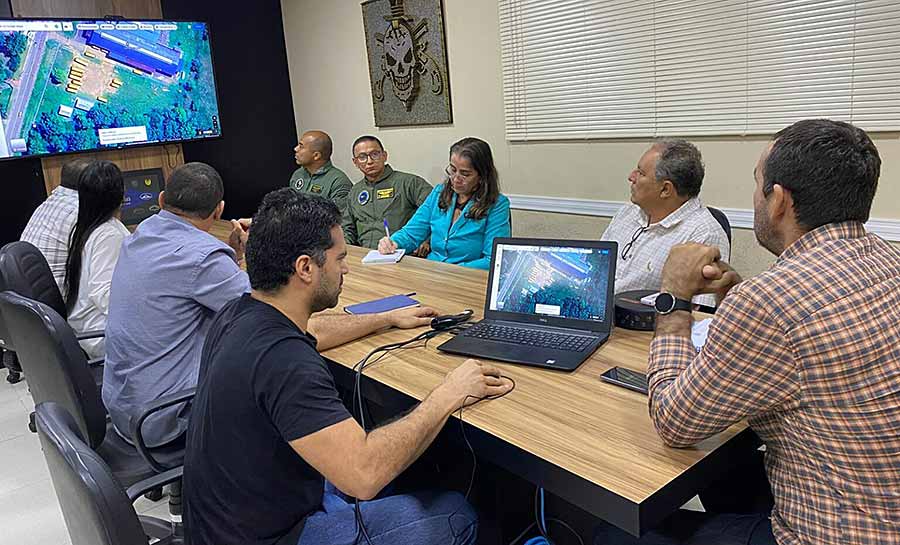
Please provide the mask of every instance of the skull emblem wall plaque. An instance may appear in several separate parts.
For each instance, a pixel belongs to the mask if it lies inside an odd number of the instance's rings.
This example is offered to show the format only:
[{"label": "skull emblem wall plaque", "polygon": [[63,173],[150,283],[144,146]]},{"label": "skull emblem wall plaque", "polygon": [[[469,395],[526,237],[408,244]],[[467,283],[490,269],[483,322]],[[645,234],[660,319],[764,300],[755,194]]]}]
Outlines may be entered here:
[{"label": "skull emblem wall plaque", "polygon": [[451,123],[452,119],[441,0],[369,0],[362,5],[375,119],[376,126],[401,126]]}]

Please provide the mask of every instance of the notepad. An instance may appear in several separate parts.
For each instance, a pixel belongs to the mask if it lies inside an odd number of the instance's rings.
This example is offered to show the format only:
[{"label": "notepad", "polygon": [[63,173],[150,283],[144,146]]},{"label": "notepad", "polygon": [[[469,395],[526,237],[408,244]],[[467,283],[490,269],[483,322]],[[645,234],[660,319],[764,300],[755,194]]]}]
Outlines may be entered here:
[{"label": "notepad", "polygon": [[388,297],[347,306],[343,309],[350,314],[367,314],[391,311],[397,309],[418,306],[420,302],[406,295],[394,295]]},{"label": "notepad", "polygon": [[398,263],[405,253],[405,249],[399,249],[391,254],[382,254],[377,250],[371,250],[362,260],[362,264],[375,264]]}]

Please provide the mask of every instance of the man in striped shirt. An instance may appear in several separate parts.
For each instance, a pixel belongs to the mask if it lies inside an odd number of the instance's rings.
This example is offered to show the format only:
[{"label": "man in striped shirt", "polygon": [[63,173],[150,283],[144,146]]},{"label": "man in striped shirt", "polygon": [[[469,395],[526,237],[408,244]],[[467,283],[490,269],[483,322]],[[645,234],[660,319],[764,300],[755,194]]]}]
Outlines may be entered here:
[{"label": "man in striped shirt", "polygon": [[900,250],[865,230],[880,173],[880,154],[864,131],[845,123],[807,119],[782,130],[763,153],[755,169],[754,230],[759,243],[779,258],[766,272],[743,282],[712,248],[692,243],[674,248],[663,270],[662,288],[674,306],[700,292],[715,293],[722,301],[702,350],[698,355],[690,342],[691,312],[660,308],[648,367],[651,417],[663,441],[674,447],[690,446],[746,418],[766,444],[766,470],[774,498],[772,513],[738,516],[677,513],[640,543],[777,543],[781,545],[900,544],[900,314]]}]

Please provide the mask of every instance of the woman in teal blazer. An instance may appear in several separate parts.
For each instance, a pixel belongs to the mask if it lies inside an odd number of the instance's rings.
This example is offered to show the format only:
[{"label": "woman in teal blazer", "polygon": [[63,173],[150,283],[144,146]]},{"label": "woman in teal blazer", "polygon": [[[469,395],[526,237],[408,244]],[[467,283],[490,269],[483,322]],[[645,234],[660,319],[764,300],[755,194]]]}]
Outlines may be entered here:
[{"label": "woman in teal blazer", "polygon": [[431,249],[427,259],[483,269],[489,269],[493,238],[511,236],[509,199],[500,193],[498,176],[489,145],[480,139],[470,137],[453,144],[450,150],[450,164],[446,170],[448,178],[446,182],[437,186],[402,229],[379,241],[378,250],[387,255],[400,247],[411,253],[425,241],[430,240]]}]

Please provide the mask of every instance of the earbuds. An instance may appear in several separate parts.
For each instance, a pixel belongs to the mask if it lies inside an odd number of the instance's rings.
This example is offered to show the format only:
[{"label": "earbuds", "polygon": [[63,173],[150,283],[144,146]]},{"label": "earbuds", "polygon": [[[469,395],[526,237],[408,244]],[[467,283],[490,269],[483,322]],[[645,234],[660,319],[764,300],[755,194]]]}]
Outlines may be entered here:
[{"label": "earbuds", "polygon": [[441,331],[451,328],[469,320],[473,314],[473,310],[467,309],[459,314],[451,315],[445,315],[436,317],[432,319],[431,324],[432,329]]}]

